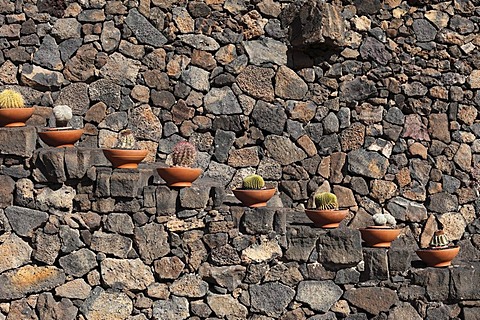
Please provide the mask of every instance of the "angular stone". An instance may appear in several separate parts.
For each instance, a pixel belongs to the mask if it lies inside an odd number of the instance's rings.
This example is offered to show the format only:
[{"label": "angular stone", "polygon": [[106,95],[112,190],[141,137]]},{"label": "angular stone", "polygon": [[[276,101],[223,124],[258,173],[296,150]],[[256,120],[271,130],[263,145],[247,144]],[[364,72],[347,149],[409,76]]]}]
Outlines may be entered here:
[{"label": "angular stone", "polygon": [[429,268],[425,269],[417,269],[412,273],[413,277],[413,283],[425,287],[428,299],[435,301],[443,301],[448,298],[449,294],[449,290],[450,274],[449,270],[445,269],[435,268]]},{"label": "angular stone", "polygon": [[428,21],[424,19],[415,19],[412,26],[415,35],[418,41],[425,42],[431,41],[435,39],[437,32],[434,26]]},{"label": "angular stone", "polygon": [[455,195],[444,192],[434,194],[430,195],[428,201],[427,205],[427,209],[436,212],[440,213],[444,213],[452,211],[456,211],[458,207],[458,200]]},{"label": "angular stone", "polygon": [[110,106],[117,109],[120,105],[121,97],[120,91],[121,87],[112,81],[105,79],[99,79],[89,85],[88,90],[89,96],[92,101],[99,101],[104,103],[108,106]]},{"label": "angular stone", "polygon": [[0,242],[4,238],[2,243],[0,245],[0,256],[3,257],[0,261],[0,274],[7,270],[17,268],[29,262],[33,250],[28,244],[16,235],[12,233],[11,235],[5,234],[0,238]]},{"label": "angular stone", "polygon": [[10,206],[5,209],[5,213],[14,232],[19,235],[25,237],[31,237],[36,228],[37,228],[47,221],[48,217],[47,213],[41,211],[20,207],[14,206]]},{"label": "angular stone", "polygon": [[60,286],[55,289],[55,294],[60,297],[68,298],[73,299],[86,299],[89,295],[91,291],[91,287],[82,279],[75,279],[64,284]]},{"label": "angular stone", "polygon": [[251,64],[259,66],[265,63],[274,63],[281,66],[287,65],[287,46],[283,43],[279,41],[268,38],[265,38],[261,40],[244,41],[242,43],[248,55]]},{"label": "angular stone", "polygon": [[[99,320],[106,319],[125,320],[130,316],[133,310],[133,304],[127,294],[122,292],[106,291],[100,287],[95,287],[92,291],[89,296],[81,306],[80,310],[87,320]],[[115,314],[115,318],[111,317]]]},{"label": "angular stone", "polygon": [[223,288],[226,288],[229,292],[233,292],[242,282],[245,277],[246,273],[246,268],[243,266],[228,266],[220,267],[208,266],[207,270],[203,270],[203,278],[210,282],[212,282],[217,285]]},{"label": "angular stone", "polygon": [[170,215],[176,213],[176,204],[178,193],[178,191],[171,189],[165,186],[161,186],[156,189],[156,195],[157,213],[160,215]]},{"label": "angular stone", "polygon": [[267,151],[272,158],[277,161],[283,165],[288,165],[295,162],[300,161],[306,158],[306,153],[295,145],[288,137],[284,137],[276,135],[269,135],[265,140],[265,147]]},{"label": "angular stone", "polygon": [[251,301],[251,307],[253,311],[261,312],[271,317],[278,317],[283,313],[289,303],[291,302],[295,295],[295,291],[291,288],[278,282],[270,282],[260,285],[251,285],[249,289]]},{"label": "angular stone", "polygon": [[51,290],[57,286],[63,284],[65,281],[65,274],[62,270],[52,266],[42,267],[29,265],[10,271],[8,271],[0,275],[0,300],[9,300],[18,299],[24,297],[28,294]]},{"label": "angular stone", "polygon": [[335,270],[347,267],[351,267],[356,265],[363,259],[360,234],[357,230],[341,229],[334,229],[327,234],[320,235],[317,243],[317,250],[319,254],[318,260],[326,267],[330,269]]},{"label": "angular stone", "polygon": [[123,213],[112,213],[107,216],[107,219],[104,224],[105,229],[111,232],[129,235],[133,234],[134,225],[132,219],[129,214]]},{"label": "angular stone", "polygon": [[274,97],[274,90],[272,82],[275,73],[272,69],[268,68],[264,68],[250,65],[245,68],[236,78],[236,82],[241,89],[247,94],[255,98],[267,101],[273,101]]},{"label": "angular stone", "polygon": [[457,268],[451,270],[451,275],[450,292],[453,299],[460,300],[478,300],[479,298],[478,286],[477,286],[479,278],[478,272],[475,271],[479,266],[478,262],[474,262],[469,265],[464,266]]},{"label": "angular stone", "polygon": [[40,319],[67,320],[72,320],[76,319],[77,314],[78,310],[69,299],[62,299],[57,303],[51,293],[42,293],[38,298],[36,308],[38,312]]},{"label": "angular stone", "polygon": [[365,77],[357,77],[350,81],[346,81],[341,83],[340,88],[340,94],[339,96],[342,101],[350,102],[357,101],[361,101],[366,99],[377,95],[377,90],[373,81],[369,80]]},{"label": "angular stone", "polygon": [[212,38],[202,34],[188,34],[186,35],[179,35],[178,38],[183,42],[188,45],[193,47],[194,48],[199,50],[210,51],[214,51],[219,50],[220,46],[216,40]]},{"label": "angular stone", "polygon": [[118,287],[129,290],[144,290],[155,281],[154,277],[148,266],[143,263],[140,259],[117,259],[107,258],[101,262],[101,275],[103,280],[107,286],[118,288]]},{"label": "angular stone", "polygon": [[364,310],[373,315],[377,315],[381,312],[385,312],[389,310],[391,306],[398,302],[398,298],[396,292],[390,289],[381,287],[366,287],[362,288],[356,288],[350,289],[345,292],[343,297],[349,302],[355,306],[360,308]]},{"label": "angular stone", "polygon": [[242,251],[242,260],[245,261],[263,262],[272,260],[274,258],[283,256],[282,250],[277,241],[273,240],[261,239],[260,244],[254,244],[248,247]]},{"label": "angular stone", "polygon": [[47,187],[40,191],[37,196],[37,207],[43,211],[47,211],[52,208],[64,211],[71,212],[73,208],[73,199],[75,198],[76,192],[72,187],[67,186],[63,186],[57,190],[53,190]]},{"label": "angular stone", "polygon": [[208,296],[207,301],[208,304],[214,313],[219,317],[226,317],[228,318],[233,317],[246,318],[248,313],[247,308],[243,305],[236,299],[229,295],[224,295],[212,294]]},{"label": "angular stone", "polygon": [[287,116],[283,107],[267,103],[263,101],[259,100],[256,104],[252,112],[252,117],[255,121],[258,128],[277,135],[281,135],[284,129],[287,120]]},{"label": "angular stone", "polygon": [[63,65],[62,61],[60,57],[60,53],[59,48],[55,40],[52,36],[48,35],[43,38],[43,41],[39,48],[35,53],[33,57],[33,61],[34,63],[51,70],[63,70]]},{"label": "angular stone", "polygon": [[363,124],[356,122],[346,129],[341,132],[340,136],[340,140],[342,151],[356,150],[360,148],[363,144],[365,140],[365,127]]},{"label": "angular stone", "polygon": [[156,275],[161,279],[177,279],[183,271],[185,264],[178,257],[174,256],[175,257],[164,257],[154,262],[154,267]]},{"label": "angular stone", "polygon": [[364,270],[361,274],[362,281],[375,280],[385,280],[389,279],[389,268],[387,254],[386,250],[375,248],[364,248],[363,252],[364,260],[365,265]]},{"label": "angular stone", "polygon": [[202,297],[206,295],[208,290],[208,284],[204,281],[197,275],[193,274],[186,274],[172,283],[170,287],[170,292],[177,296],[181,296],[193,298],[198,298]]},{"label": "angular stone", "polygon": [[33,308],[28,304],[29,300],[25,298],[20,300],[12,301],[8,309],[7,319],[4,315],[0,315],[0,319],[4,320],[6,319],[11,320],[15,319],[30,320],[39,320]]},{"label": "angular stone", "polygon": [[215,115],[221,115],[238,114],[242,113],[242,110],[235,95],[232,90],[228,87],[221,88],[212,88],[207,94],[204,99],[205,109],[209,112]]},{"label": "angular stone", "polygon": [[13,203],[13,196],[15,188],[15,181],[10,177],[6,175],[0,175],[0,208],[5,208],[12,205]]},{"label": "angular stone", "polygon": [[65,84],[65,79],[63,74],[57,71],[52,71],[35,65],[25,64],[24,63],[21,75],[21,79],[22,83],[28,86],[33,88],[44,89],[50,89],[50,90],[58,88]]},{"label": "angular stone", "polygon": [[312,309],[316,311],[327,312],[333,305],[333,304],[339,300],[343,293],[343,290],[332,281],[331,280],[323,281],[315,281],[312,280],[308,281],[303,281],[299,283],[297,290],[297,294],[295,298],[297,301],[308,304]]},{"label": "angular stone", "polygon": [[151,223],[141,227],[136,227],[134,231],[134,240],[139,252],[140,256],[147,264],[151,264],[153,260],[165,256],[170,250],[168,243],[168,235],[165,231],[163,225],[154,223]]},{"label": "angular stone", "polygon": [[416,320],[420,320],[424,319],[422,318],[411,304],[406,302],[404,302],[400,304],[402,305],[395,306],[389,313],[389,319],[394,320],[407,319]]},{"label": "angular stone", "polygon": [[88,85],[84,83],[73,83],[61,89],[59,95],[54,104],[61,105],[67,105],[71,108],[74,115],[84,115],[89,108],[90,101],[88,95]]},{"label": "angular stone", "polygon": [[348,155],[348,170],[353,173],[372,178],[376,179],[383,178],[389,165],[389,161],[384,157],[376,152],[372,152],[361,149],[350,152]]},{"label": "angular stone", "polygon": [[[121,54],[116,52],[109,56],[107,63],[100,69],[100,74],[107,79],[111,80],[115,83],[121,85],[131,85],[135,83],[137,78],[141,63],[139,61],[127,58]],[[131,10],[131,12],[135,10]]]},{"label": "angular stone", "polygon": [[41,232],[37,232],[35,239],[36,250],[34,252],[33,257],[37,260],[45,263],[51,266],[55,261],[59,253],[61,246],[59,238],[56,234],[52,235]]},{"label": "angular stone", "polygon": [[167,41],[166,37],[156,28],[140,13],[135,9],[131,9],[128,15],[125,20],[125,22],[135,35],[137,39],[141,42],[152,46],[157,48],[163,46]]},{"label": "angular stone", "polygon": [[424,205],[401,197],[396,197],[387,203],[387,210],[397,219],[402,221],[419,222],[423,221],[427,219],[427,210]]},{"label": "angular stone", "polygon": [[263,207],[265,208],[246,209],[242,217],[242,225],[245,230],[246,234],[269,234],[273,229],[275,210],[269,208]]},{"label": "angular stone", "polygon": [[81,277],[88,273],[89,271],[97,266],[96,255],[91,251],[85,248],[83,248],[59,259],[60,266],[64,269],[67,274],[72,275],[76,277]]},{"label": "angular stone", "polygon": [[116,28],[113,21],[106,21],[105,23],[104,21],[102,32],[100,37],[103,49],[107,52],[111,52],[118,48],[120,42],[121,34],[120,30]]},{"label": "angular stone", "polygon": [[280,66],[275,77],[275,94],[283,98],[288,99],[302,100],[305,96],[308,90],[308,86],[294,71],[289,68],[285,66]]},{"label": "angular stone", "polygon": [[51,34],[57,39],[61,41],[73,38],[81,38],[81,24],[74,18],[65,18],[63,19],[57,19],[54,24],[52,28]]},{"label": "angular stone", "polygon": [[186,188],[180,189],[180,203],[183,208],[198,209],[202,209],[206,207],[209,198],[210,188],[202,188],[193,186],[195,187]]},{"label": "angular stone", "polygon": [[182,78],[185,82],[187,84],[196,90],[201,91],[207,92],[210,88],[209,77],[209,72],[200,68],[194,66],[190,66],[189,68],[182,72]]},{"label": "angular stone", "polygon": [[231,151],[228,160],[228,164],[231,166],[236,168],[241,167],[257,167],[260,161],[257,147],[248,147],[250,148],[237,149]]},{"label": "angular stone", "polygon": [[188,318],[190,314],[189,311],[189,303],[187,298],[173,296],[166,300],[159,300],[154,302],[153,307],[153,320],[182,320]]},{"label": "angular stone", "polygon": [[443,113],[438,114],[431,114],[429,117],[429,129],[430,135],[432,139],[437,139],[443,142],[448,143],[451,141],[449,129],[449,124],[447,114]]},{"label": "angular stone", "polygon": [[162,134],[162,125],[160,121],[157,116],[153,113],[152,109],[149,105],[145,104],[132,110],[131,115],[130,113],[131,118],[129,124],[136,138],[150,140],[158,142]]},{"label": "angular stone", "polygon": [[95,231],[92,237],[90,246],[92,250],[104,253],[113,255],[120,258],[127,258],[128,254],[132,248],[132,240],[126,237],[117,234],[111,233],[107,233],[99,231]]},{"label": "angular stone", "polygon": [[461,213],[455,212],[447,212],[438,219],[442,226],[447,236],[450,241],[459,240],[463,237],[467,224],[464,218]]},{"label": "angular stone", "polygon": [[65,78],[71,81],[82,81],[82,82],[91,80],[94,77],[96,69],[95,66],[95,61],[98,51],[94,48],[92,44],[87,44],[80,47],[77,51],[74,57],[69,60],[65,63],[65,67],[64,72]]}]

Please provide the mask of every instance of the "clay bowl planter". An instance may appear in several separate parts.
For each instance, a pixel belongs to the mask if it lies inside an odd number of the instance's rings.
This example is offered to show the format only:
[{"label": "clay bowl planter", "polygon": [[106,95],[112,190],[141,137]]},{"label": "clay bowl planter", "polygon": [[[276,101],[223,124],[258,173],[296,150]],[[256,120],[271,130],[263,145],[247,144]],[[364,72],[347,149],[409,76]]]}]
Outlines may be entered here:
[{"label": "clay bowl planter", "polygon": [[371,226],[366,228],[360,228],[361,235],[362,239],[368,247],[384,248],[388,248],[391,246],[391,242],[397,238],[401,231],[401,229],[395,229],[387,227],[381,226]]},{"label": "clay bowl planter", "polygon": [[231,189],[237,199],[242,202],[246,206],[255,208],[258,207],[262,207],[266,206],[268,201],[272,198],[276,191],[276,188],[268,188],[256,190],[250,189],[235,189]]},{"label": "clay bowl planter", "polygon": [[54,128],[52,129],[47,129],[44,131],[38,132],[38,134],[45,143],[50,146],[59,148],[64,147],[74,147],[74,144],[79,140],[82,135],[84,131],[83,129],[76,129],[58,130]]},{"label": "clay bowl planter", "polygon": [[118,149],[103,149],[103,152],[106,157],[112,164],[115,168],[136,169],[138,168],[138,164],[147,156],[148,150],[119,149]]},{"label": "clay bowl planter", "polygon": [[340,223],[347,215],[349,211],[348,209],[324,210],[309,209],[305,209],[305,212],[308,217],[314,224],[317,227],[326,228],[324,229],[338,228]]},{"label": "clay bowl planter", "polygon": [[194,168],[177,166],[170,167],[161,167],[156,169],[161,178],[166,181],[167,185],[171,187],[190,187],[195,180],[201,175],[202,169],[198,168]]},{"label": "clay bowl planter", "polygon": [[25,122],[31,117],[34,111],[35,107],[31,107],[27,108],[16,108],[0,109],[0,127],[21,127],[25,126]]},{"label": "clay bowl planter", "polygon": [[459,252],[459,246],[450,246],[446,248],[440,248],[436,249],[432,248],[422,249],[416,250],[416,253],[425,264],[430,267],[447,267],[451,265],[451,261],[456,257]]}]

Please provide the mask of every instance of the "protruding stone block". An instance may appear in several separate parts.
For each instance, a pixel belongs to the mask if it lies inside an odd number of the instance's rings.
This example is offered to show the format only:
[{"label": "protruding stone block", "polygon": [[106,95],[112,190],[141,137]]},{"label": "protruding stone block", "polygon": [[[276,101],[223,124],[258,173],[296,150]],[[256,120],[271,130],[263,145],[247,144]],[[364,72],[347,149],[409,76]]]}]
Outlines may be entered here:
[{"label": "protruding stone block", "polygon": [[356,230],[342,229],[334,229],[329,232],[319,237],[317,244],[317,249],[319,256],[319,261],[327,268],[334,270],[340,269],[357,265],[363,258],[360,233]]},{"label": "protruding stone block", "polygon": [[273,225],[275,210],[270,208],[262,207],[264,208],[249,208],[245,210],[242,221],[242,224],[247,234],[267,234],[273,231]]},{"label": "protruding stone block", "polygon": [[37,136],[36,131],[34,127],[26,126],[27,127],[9,128],[0,128],[0,153],[2,154],[15,155],[28,158],[32,156],[36,146],[36,142]]}]

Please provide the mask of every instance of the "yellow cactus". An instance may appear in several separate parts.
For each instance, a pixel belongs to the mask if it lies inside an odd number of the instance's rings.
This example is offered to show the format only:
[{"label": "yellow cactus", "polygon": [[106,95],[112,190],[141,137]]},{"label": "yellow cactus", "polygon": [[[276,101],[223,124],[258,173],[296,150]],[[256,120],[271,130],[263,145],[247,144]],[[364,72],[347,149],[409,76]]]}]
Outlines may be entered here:
[{"label": "yellow cactus", "polygon": [[14,90],[6,89],[0,93],[0,109],[15,108],[22,108],[26,105],[24,105],[24,101],[22,95],[18,92]]}]

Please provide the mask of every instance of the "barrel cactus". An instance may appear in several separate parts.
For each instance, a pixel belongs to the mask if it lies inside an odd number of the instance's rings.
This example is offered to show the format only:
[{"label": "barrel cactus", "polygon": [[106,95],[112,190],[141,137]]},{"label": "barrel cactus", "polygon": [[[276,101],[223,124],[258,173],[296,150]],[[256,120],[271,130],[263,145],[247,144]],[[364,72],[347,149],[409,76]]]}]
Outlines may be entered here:
[{"label": "barrel cactus", "polygon": [[193,166],[196,160],[197,155],[197,151],[195,147],[192,143],[185,141],[180,141],[174,146],[173,151],[171,155],[171,159],[173,166],[189,167]]},{"label": "barrel cactus", "polygon": [[73,116],[72,111],[70,107],[66,105],[58,105],[53,108],[53,113],[56,120],[56,126],[59,127],[66,127],[68,123],[72,118]]},{"label": "barrel cactus", "polygon": [[248,176],[243,179],[242,187],[243,189],[247,189],[258,190],[264,188],[265,184],[264,179],[259,175],[253,174]]},{"label": "barrel cactus", "polygon": [[6,89],[0,93],[0,109],[18,108],[22,108],[25,107],[23,97],[20,93],[14,90]]},{"label": "barrel cactus", "polygon": [[336,195],[332,193],[328,192],[322,192],[321,193],[317,193],[314,197],[315,205],[318,210],[329,210],[338,209],[338,203]]},{"label": "barrel cactus", "polygon": [[435,232],[430,242],[429,246],[432,248],[444,248],[448,247],[449,243],[448,237],[445,235],[443,230],[439,230]]},{"label": "barrel cactus", "polygon": [[396,225],[396,221],[394,217],[391,214],[387,213],[383,214],[381,213],[377,213],[372,216],[372,218],[376,226],[390,226],[394,227]]},{"label": "barrel cactus", "polygon": [[131,130],[129,129],[123,129],[119,134],[118,140],[116,145],[115,148],[118,149],[136,149],[137,147],[136,141],[134,136]]}]

